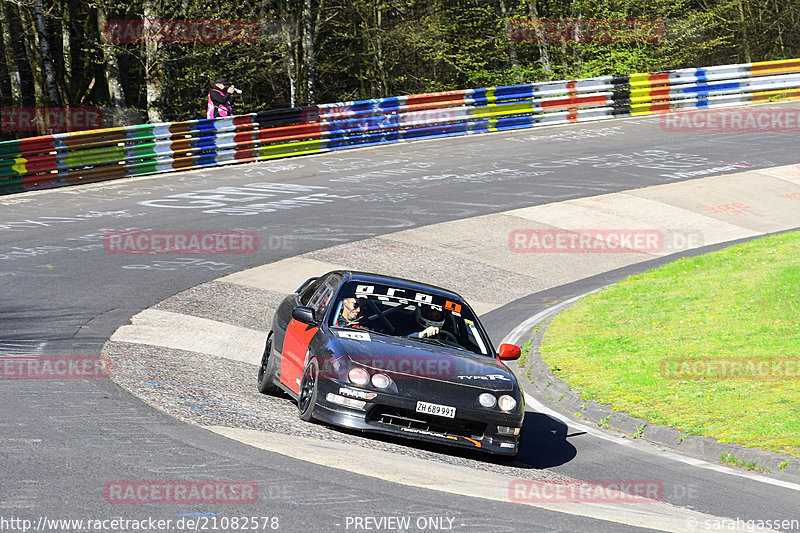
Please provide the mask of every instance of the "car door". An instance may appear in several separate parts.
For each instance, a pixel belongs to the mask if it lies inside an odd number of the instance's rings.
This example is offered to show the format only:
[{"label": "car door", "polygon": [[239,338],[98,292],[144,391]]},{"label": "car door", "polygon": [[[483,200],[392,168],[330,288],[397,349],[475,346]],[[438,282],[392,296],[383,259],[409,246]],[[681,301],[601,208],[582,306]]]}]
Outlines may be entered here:
[{"label": "car door", "polygon": [[[293,317],[288,324],[283,344],[280,371],[280,381],[294,393],[299,393],[301,379],[309,344],[320,328],[297,321]],[[307,306],[313,309],[317,321],[322,321],[335,293],[340,281],[340,276],[331,275],[322,281],[307,302]]]},{"label": "car door", "polygon": [[282,354],[285,335],[288,325],[291,320],[292,309],[299,305],[303,306],[308,305],[311,298],[325,280],[320,278],[310,279],[294,293],[286,297],[281,303],[275,313],[273,324],[273,346],[276,354]]}]

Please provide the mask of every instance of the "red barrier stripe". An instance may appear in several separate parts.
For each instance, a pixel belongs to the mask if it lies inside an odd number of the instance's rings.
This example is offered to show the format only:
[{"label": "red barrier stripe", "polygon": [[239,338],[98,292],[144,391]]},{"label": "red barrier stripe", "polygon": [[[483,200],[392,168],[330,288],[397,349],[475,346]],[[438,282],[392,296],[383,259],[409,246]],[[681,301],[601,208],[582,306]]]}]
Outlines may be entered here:
[{"label": "red barrier stripe", "polygon": [[302,125],[287,126],[275,128],[271,128],[267,130],[260,130],[256,133],[255,138],[262,141],[269,141],[274,142],[286,140],[311,139],[321,137],[320,124],[300,124]]},{"label": "red barrier stripe", "polygon": [[670,84],[670,72],[660,72],[658,73],[651,73],[649,77],[649,82],[650,80],[651,85],[655,85]]},{"label": "red barrier stripe", "polygon": [[251,115],[242,115],[240,116],[234,116],[233,120],[233,124],[238,127],[244,126],[248,126],[252,129],[256,124],[253,119],[255,118]]},{"label": "red barrier stripe", "polygon": [[172,164],[173,169],[186,169],[191,168],[195,166],[195,161],[193,157],[189,156],[187,157],[183,157],[175,158]]},{"label": "red barrier stripe", "polygon": [[240,161],[244,159],[252,159],[256,157],[257,148],[247,148],[243,150],[237,149],[233,158]]},{"label": "red barrier stripe", "polygon": [[397,109],[397,113],[402,113],[408,111],[412,111],[432,109],[462,106],[466,105],[463,100],[452,100],[450,101],[446,101],[434,103],[425,104],[421,104],[405,105]]},{"label": "red barrier stripe", "polygon": [[37,153],[53,151],[55,150],[54,143],[54,136],[50,135],[40,136],[20,139],[17,148],[22,155],[34,154]]},{"label": "red barrier stripe", "polygon": [[45,185],[53,184],[57,183],[58,179],[58,175],[52,175],[52,177],[47,175],[39,175],[35,176],[27,176],[23,178],[22,184],[27,187],[41,187]]},{"label": "red barrier stripe", "polygon": [[594,106],[603,105],[609,103],[608,95],[592,95],[590,96],[578,96],[568,97],[545,101],[541,103],[541,107],[546,110],[551,109],[557,109],[573,107]]},{"label": "red barrier stripe", "polygon": [[57,158],[55,154],[46,154],[42,155],[32,156],[26,158],[25,167],[27,174],[57,170],[56,158]]},{"label": "red barrier stripe", "polygon": [[238,132],[234,135],[233,140],[234,143],[238,144],[242,143],[243,144],[247,142],[252,141],[255,133],[252,129],[244,132]]},{"label": "red barrier stripe", "polygon": [[125,167],[121,165],[107,165],[92,168],[72,169],[59,172],[59,176],[63,178],[66,182],[71,184],[84,183],[90,183],[112,179],[126,177]]},{"label": "red barrier stripe", "polygon": [[670,95],[671,87],[669,86],[660,86],[654,87],[649,91],[649,96],[652,98],[659,97],[668,99]]},{"label": "red barrier stripe", "polygon": [[105,130],[98,130],[89,132],[69,133],[59,139],[68,149],[79,150],[116,145],[117,143],[126,141],[125,132],[121,129],[109,129]]},{"label": "red barrier stripe", "polygon": [[177,122],[173,123],[169,126],[169,131],[172,135],[189,134],[190,132],[190,122]]},{"label": "red barrier stripe", "polygon": [[671,105],[669,101],[665,101],[659,102],[657,103],[655,102],[651,104],[650,108],[650,112],[653,113],[667,112],[671,111]]},{"label": "red barrier stripe", "polygon": [[460,91],[453,91],[438,93],[430,93],[408,96],[404,102],[408,105],[427,103],[439,103],[459,100],[463,103],[466,92],[464,89]]}]

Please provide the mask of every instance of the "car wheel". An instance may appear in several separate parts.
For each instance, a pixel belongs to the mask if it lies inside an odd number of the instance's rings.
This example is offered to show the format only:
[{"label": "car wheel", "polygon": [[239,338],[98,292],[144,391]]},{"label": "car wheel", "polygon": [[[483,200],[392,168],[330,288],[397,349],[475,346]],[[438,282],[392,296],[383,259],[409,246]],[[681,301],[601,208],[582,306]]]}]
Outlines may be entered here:
[{"label": "car wheel", "polygon": [[312,360],[308,365],[304,371],[301,383],[300,390],[298,397],[298,411],[300,419],[307,421],[313,420],[313,412],[316,404],[318,388],[317,389],[319,371],[316,360]]},{"label": "car wheel", "polygon": [[261,361],[258,372],[258,378],[257,383],[259,392],[266,394],[273,394],[278,391],[278,387],[274,382],[277,363],[276,358],[272,353],[272,333],[270,333],[267,339],[266,346]]}]

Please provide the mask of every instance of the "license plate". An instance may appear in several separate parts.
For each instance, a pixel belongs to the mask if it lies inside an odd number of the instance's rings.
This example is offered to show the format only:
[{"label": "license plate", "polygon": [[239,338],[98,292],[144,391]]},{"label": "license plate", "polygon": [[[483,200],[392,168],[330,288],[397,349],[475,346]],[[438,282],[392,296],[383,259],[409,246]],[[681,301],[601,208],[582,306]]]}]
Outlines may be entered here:
[{"label": "license plate", "polygon": [[416,405],[416,412],[451,418],[454,418],[456,413],[456,408],[449,406],[418,401]]}]

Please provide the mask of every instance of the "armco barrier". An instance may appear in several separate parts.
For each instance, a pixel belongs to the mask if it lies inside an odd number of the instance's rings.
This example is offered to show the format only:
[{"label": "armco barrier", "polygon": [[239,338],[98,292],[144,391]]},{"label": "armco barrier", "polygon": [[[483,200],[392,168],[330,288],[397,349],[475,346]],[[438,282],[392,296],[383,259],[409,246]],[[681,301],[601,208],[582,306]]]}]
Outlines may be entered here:
[{"label": "armco barrier", "polygon": [[263,112],[219,119],[143,125],[58,134],[0,142],[0,194],[221,165],[426,138],[515,129],[671,111],[689,108],[710,108],[800,98],[800,59],[786,60],[550,82],[415,95]]}]

